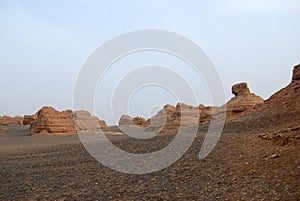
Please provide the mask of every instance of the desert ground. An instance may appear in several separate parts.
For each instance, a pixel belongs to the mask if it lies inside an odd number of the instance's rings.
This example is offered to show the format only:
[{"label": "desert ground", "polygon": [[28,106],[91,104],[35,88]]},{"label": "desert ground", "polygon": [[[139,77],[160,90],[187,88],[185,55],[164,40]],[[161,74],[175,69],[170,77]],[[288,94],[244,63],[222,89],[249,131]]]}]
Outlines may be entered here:
[{"label": "desert ground", "polygon": [[[94,159],[84,148],[77,135],[64,136],[38,135],[31,135],[27,126],[1,126],[4,130],[0,135],[0,176],[1,180],[0,195],[0,200],[300,200],[300,151],[299,140],[294,141],[285,146],[280,146],[274,141],[262,140],[258,134],[244,134],[237,132],[238,128],[233,124],[225,126],[224,131],[219,142],[211,154],[203,160],[198,159],[199,151],[205,135],[205,128],[200,128],[193,145],[181,159],[166,169],[153,173],[142,175],[134,175],[117,172],[106,167]],[[175,133],[169,133],[147,140],[138,140],[120,135],[109,135],[108,138],[117,146],[125,150],[137,153],[144,153],[165,147],[174,137]]]}]

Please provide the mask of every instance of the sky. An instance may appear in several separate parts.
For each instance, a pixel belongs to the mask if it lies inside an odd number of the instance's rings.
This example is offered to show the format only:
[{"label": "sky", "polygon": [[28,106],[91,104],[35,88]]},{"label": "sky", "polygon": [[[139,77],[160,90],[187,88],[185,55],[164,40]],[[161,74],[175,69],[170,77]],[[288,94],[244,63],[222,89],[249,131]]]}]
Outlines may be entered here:
[{"label": "sky", "polygon": [[[0,98],[0,115],[16,115],[33,114],[43,106],[48,105],[52,106],[59,110],[72,109],[73,92],[77,77],[85,61],[97,47],[114,37],[127,32],[142,29],[159,29],[168,30],[186,36],[202,48],[213,62],[222,80],[227,101],[232,97],[231,86],[236,83],[247,81],[251,91],[266,99],[290,82],[293,67],[300,62],[299,41],[300,29],[300,0],[221,0],[201,1],[153,0],[149,1],[133,0],[126,1],[116,0],[106,1],[102,0],[46,1],[32,0],[25,1],[7,0],[0,0]],[[147,118],[154,114],[164,105],[168,103],[175,104],[178,100],[173,94],[163,88],[153,85],[137,89],[131,96],[129,100],[120,98],[112,101],[106,97],[111,97],[121,78],[142,64],[158,63],[167,66],[175,71],[191,84],[197,97],[198,103],[209,105],[211,101],[203,80],[196,78],[185,63],[167,54],[160,54],[150,51],[129,56],[115,63],[95,92],[95,110],[90,112],[107,121],[108,124],[116,124],[122,113],[128,113],[133,116],[142,116]],[[121,109],[112,113],[111,111],[126,103],[128,107]]]}]

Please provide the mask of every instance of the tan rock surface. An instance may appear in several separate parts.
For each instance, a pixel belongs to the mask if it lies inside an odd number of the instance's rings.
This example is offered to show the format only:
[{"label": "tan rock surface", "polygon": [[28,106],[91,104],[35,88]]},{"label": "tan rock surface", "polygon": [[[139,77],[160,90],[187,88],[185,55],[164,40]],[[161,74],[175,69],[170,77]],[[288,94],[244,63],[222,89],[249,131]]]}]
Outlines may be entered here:
[{"label": "tan rock surface", "polygon": [[176,107],[172,105],[168,104],[164,106],[162,110],[161,110],[154,116],[150,119],[150,124],[147,128],[147,130],[152,131],[159,130],[163,128],[167,125],[170,120],[171,116],[173,115],[176,110]]},{"label": "tan rock surface", "polygon": [[24,115],[23,125],[32,125],[37,119],[38,115],[36,114],[32,115]]},{"label": "tan rock surface", "polygon": [[75,126],[77,130],[77,133],[81,134],[84,133],[96,133],[100,131],[103,128],[107,127],[105,121],[97,119],[99,118],[95,116],[92,116],[89,112],[81,110],[82,111],[77,111],[73,113],[74,123],[75,121]]},{"label": "tan rock surface", "polygon": [[232,92],[235,96],[224,105],[217,111],[216,117],[217,119],[219,114],[220,115],[224,113],[226,113],[226,121],[230,121],[235,118],[239,116],[243,115],[248,111],[252,111],[256,106],[264,103],[264,100],[260,97],[254,94],[255,93],[250,93],[247,83],[241,83],[234,85],[232,88]]},{"label": "tan rock surface", "polygon": [[1,117],[0,115],[0,125],[22,125],[23,123],[23,117],[21,116],[17,116],[13,117],[5,115]]},{"label": "tan rock surface", "polygon": [[37,112],[38,116],[35,122],[31,125],[31,129],[33,133],[46,133],[60,135],[77,134],[76,130],[75,125],[73,121],[73,112],[70,110],[60,112],[51,107],[44,107]]}]

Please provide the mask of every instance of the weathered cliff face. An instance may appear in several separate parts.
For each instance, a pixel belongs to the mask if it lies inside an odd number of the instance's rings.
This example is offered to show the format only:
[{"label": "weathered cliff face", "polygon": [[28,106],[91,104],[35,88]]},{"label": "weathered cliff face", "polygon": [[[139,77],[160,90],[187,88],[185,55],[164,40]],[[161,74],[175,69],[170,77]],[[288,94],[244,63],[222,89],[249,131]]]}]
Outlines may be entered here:
[{"label": "weathered cliff face", "polygon": [[70,110],[60,112],[51,107],[43,107],[43,108],[39,110],[37,114],[38,116],[35,122],[31,125],[31,129],[33,133],[46,133],[60,135],[76,134],[77,133],[74,122],[73,121],[73,112]]},{"label": "weathered cliff face", "polygon": [[22,125],[23,123],[23,117],[21,116],[9,117],[11,116],[3,115],[5,116],[0,116],[0,125]]}]

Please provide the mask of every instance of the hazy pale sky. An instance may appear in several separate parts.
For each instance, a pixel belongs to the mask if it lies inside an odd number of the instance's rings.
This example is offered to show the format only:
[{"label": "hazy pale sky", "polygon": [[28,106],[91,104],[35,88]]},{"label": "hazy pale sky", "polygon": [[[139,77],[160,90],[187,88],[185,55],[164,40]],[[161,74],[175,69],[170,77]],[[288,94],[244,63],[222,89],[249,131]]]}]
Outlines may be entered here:
[{"label": "hazy pale sky", "polygon": [[[30,0],[26,1],[0,0],[0,66],[1,70],[0,77],[0,115],[17,115],[32,114],[45,105],[50,105],[60,110],[72,108],[72,95],[77,76],[84,61],[99,45],[117,35],[138,29],[151,28],[170,30],[186,36],[195,42],[205,51],[215,64],[224,84],[227,100],[232,96],[230,90],[232,85],[241,81],[248,81],[251,91],[266,99],[275,92],[289,83],[291,78],[292,68],[300,62],[300,0],[223,0],[201,1],[176,1],[172,0],[126,1],[83,0],[79,1],[48,1]],[[104,92],[98,90],[95,95],[96,105],[96,115],[114,125],[114,121],[109,112],[109,102],[103,99],[112,89],[114,79],[139,64],[135,59],[147,60],[146,64],[155,59],[166,65],[170,65],[168,57],[158,56],[154,53],[149,53],[125,59],[115,66],[124,66],[123,70],[116,70],[107,75],[106,88]],[[148,87],[142,91],[138,91],[130,102],[128,112],[132,115],[139,115],[148,117],[166,103],[176,104],[176,99],[170,94],[166,93],[155,87]],[[180,68],[180,61],[174,61],[176,67],[179,74],[186,74],[193,86],[200,85],[197,91],[199,103],[209,104],[209,98],[203,87],[203,83],[194,81],[192,75]],[[116,122],[121,114],[115,114]]]}]

